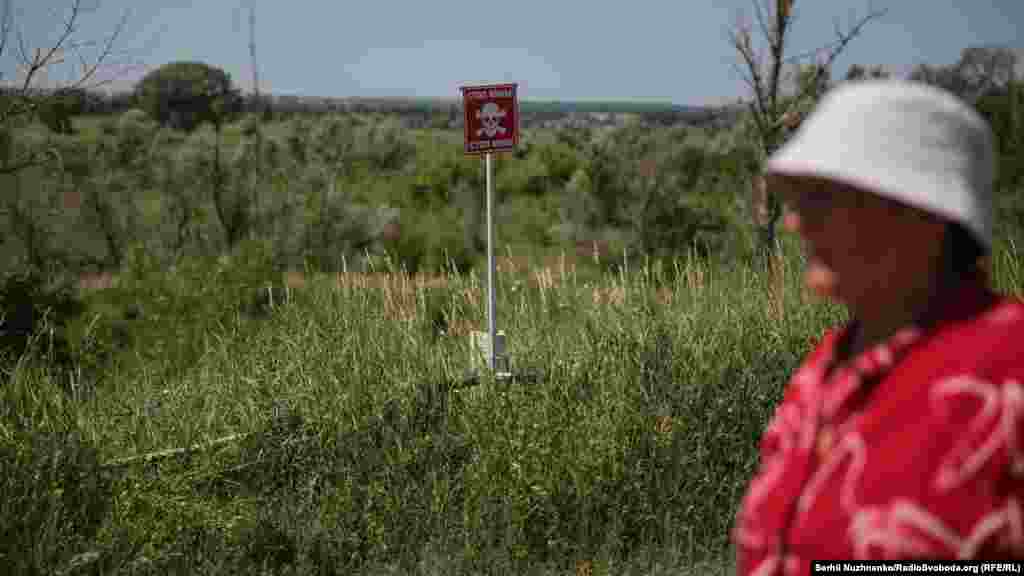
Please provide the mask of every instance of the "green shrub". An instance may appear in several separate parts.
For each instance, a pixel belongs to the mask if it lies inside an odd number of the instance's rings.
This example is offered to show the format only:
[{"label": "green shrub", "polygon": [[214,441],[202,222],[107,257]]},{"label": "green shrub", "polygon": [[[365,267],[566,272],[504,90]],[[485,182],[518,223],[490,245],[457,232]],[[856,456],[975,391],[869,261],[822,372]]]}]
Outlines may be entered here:
[{"label": "green shrub", "polygon": [[473,248],[466,243],[466,236],[462,229],[463,224],[455,208],[447,208],[434,213],[419,214],[411,212],[404,212],[402,218],[398,221],[399,233],[393,238],[386,241],[383,245],[387,253],[395,257],[397,267],[411,274],[420,273],[437,273],[454,269],[464,271],[471,269],[476,258]]},{"label": "green shrub", "polygon": [[67,333],[68,327],[84,312],[84,306],[66,283],[49,283],[40,272],[30,270],[7,275],[0,286],[0,353],[5,371],[12,369],[13,364],[25,356],[51,363],[60,368],[69,369],[73,366],[72,346]]},{"label": "green shrub", "polygon": [[561,186],[568,182],[579,166],[578,149],[574,149],[569,143],[562,141],[556,143],[539,147],[538,154],[552,180],[550,185]]},{"label": "green shrub", "polygon": [[185,131],[192,131],[205,121],[218,126],[227,122],[229,118],[240,110],[241,100],[227,73],[220,69],[200,62],[171,62],[148,73],[135,85],[134,96],[137,105],[162,125]]},{"label": "green shrub", "polygon": [[43,94],[36,99],[37,107],[36,111],[39,118],[48,129],[57,134],[68,135],[75,133],[71,120],[75,116],[82,114],[85,109],[87,98],[86,90],[78,89],[62,89],[49,94]]},{"label": "green shrub", "polygon": [[[109,478],[104,477],[99,465],[98,451],[75,433],[50,434],[29,429],[0,441],[0,531],[4,536],[0,541],[0,561],[10,574],[54,574],[92,552],[95,540],[110,512],[113,500],[112,485]],[[5,410],[1,422],[11,423],[16,416]],[[12,400],[8,391],[5,401]]]}]

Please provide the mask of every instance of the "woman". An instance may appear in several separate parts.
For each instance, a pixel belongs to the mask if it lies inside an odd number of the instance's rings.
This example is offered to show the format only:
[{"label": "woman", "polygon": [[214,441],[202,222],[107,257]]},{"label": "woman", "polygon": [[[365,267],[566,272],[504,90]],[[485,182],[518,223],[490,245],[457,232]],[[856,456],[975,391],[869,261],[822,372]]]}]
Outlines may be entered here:
[{"label": "woman", "polygon": [[813,561],[863,559],[1024,558],[1024,306],[1020,300],[993,294],[978,261],[991,250],[991,188],[994,175],[993,144],[987,124],[970,108],[943,90],[904,81],[866,81],[846,84],[830,92],[785,146],[770,158],[766,167],[767,184],[786,204],[785,227],[801,236],[808,254],[805,282],[815,293],[845,304],[853,320],[846,326],[827,333],[795,375],[762,438],[760,466],[741,505],[733,535],[740,575],[810,575]]}]

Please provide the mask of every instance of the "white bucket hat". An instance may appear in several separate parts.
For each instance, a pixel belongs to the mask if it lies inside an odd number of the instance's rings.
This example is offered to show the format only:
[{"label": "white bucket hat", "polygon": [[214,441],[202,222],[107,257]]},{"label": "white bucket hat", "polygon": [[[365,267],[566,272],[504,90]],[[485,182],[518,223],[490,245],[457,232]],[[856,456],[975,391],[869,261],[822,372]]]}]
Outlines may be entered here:
[{"label": "white bucket hat", "polygon": [[992,246],[992,187],[996,169],[992,134],[987,122],[968,105],[946,91],[920,83],[898,80],[867,80],[843,84],[827,93],[789,141],[766,161],[766,175],[820,177],[835,180],[961,224],[988,250]]}]

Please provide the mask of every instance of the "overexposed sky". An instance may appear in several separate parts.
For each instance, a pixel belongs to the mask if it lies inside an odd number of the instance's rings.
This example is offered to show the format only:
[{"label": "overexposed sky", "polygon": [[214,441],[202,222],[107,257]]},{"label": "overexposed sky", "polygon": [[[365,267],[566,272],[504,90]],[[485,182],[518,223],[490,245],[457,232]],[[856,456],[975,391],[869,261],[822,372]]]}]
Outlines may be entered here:
[{"label": "overexposed sky", "polygon": [[[129,87],[146,70],[174,60],[199,60],[225,69],[245,92],[252,88],[252,72],[249,51],[249,9],[255,7],[257,52],[261,87],[264,92],[313,96],[392,96],[457,97],[460,84],[482,82],[519,82],[522,99],[657,99],[691,106],[733,101],[745,94],[745,87],[733,67],[737,60],[726,33],[741,14],[752,15],[751,0],[645,0],[586,2],[571,0],[476,2],[461,0],[268,1],[264,0],[85,0],[80,40],[95,40],[110,32],[125,12],[128,22],[118,45],[118,87]],[[1024,0],[794,0],[797,21],[789,44],[794,54],[831,42],[836,24],[848,24],[873,7],[889,10],[882,20],[871,23],[837,63],[834,74],[841,77],[850,64],[884,65],[901,75],[920,62],[947,64],[955,61],[964,46],[1001,43],[1024,49]],[[13,0],[16,27],[30,50],[56,36],[70,0]],[[15,41],[0,58],[4,79],[12,78]]]}]

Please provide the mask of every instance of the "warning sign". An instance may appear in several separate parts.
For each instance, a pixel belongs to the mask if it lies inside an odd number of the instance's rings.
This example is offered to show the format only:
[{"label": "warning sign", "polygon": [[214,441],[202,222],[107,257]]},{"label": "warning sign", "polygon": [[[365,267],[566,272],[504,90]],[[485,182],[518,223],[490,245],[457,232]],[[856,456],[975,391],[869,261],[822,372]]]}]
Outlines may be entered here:
[{"label": "warning sign", "polygon": [[519,140],[519,115],[516,84],[503,84],[497,85],[461,87],[465,117],[465,152],[469,154],[479,154],[514,150]]}]

